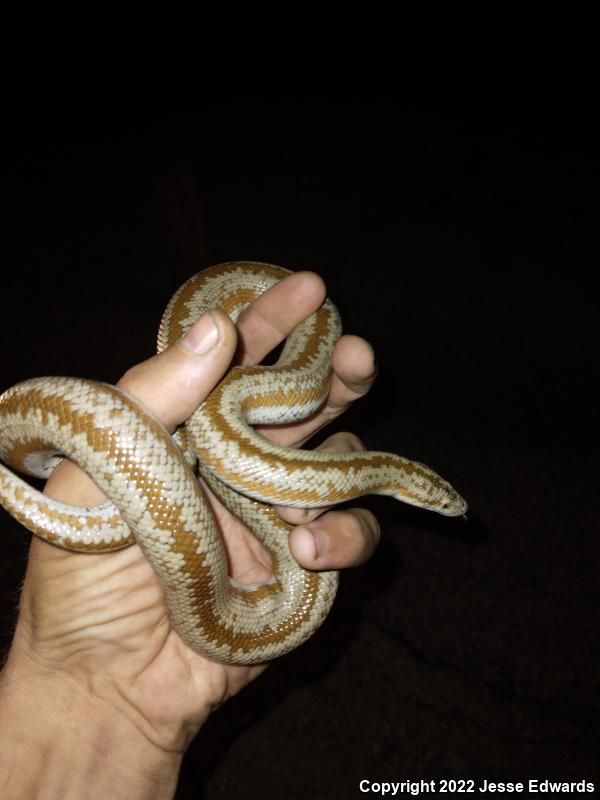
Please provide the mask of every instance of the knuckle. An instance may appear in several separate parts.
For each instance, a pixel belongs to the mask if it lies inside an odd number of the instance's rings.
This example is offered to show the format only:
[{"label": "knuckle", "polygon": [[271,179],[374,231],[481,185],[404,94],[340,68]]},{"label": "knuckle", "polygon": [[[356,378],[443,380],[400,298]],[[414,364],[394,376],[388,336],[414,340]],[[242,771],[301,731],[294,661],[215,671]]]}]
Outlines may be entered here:
[{"label": "knuckle", "polygon": [[361,525],[361,532],[370,550],[374,549],[377,545],[381,536],[380,526],[377,519],[371,511],[362,508],[354,510],[360,515]]},{"label": "knuckle", "polygon": [[358,436],[351,432],[345,432],[342,434],[345,438],[345,442],[348,446],[348,450],[357,452],[366,450],[366,446],[364,444]]},{"label": "knuckle", "polygon": [[338,452],[364,452],[366,448],[362,441],[353,433],[345,431],[341,432],[337,432],[329,437],[323,442],[322,449]]}]

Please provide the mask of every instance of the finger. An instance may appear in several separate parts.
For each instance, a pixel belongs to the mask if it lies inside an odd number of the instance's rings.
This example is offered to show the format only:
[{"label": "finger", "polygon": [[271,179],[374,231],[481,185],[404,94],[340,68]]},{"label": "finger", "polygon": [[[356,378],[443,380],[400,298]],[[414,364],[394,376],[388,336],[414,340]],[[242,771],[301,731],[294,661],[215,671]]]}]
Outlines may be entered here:
[{"label": "finger", "polygon": [[[236,346],[236,329],[226,314],[216,309],[204,315],[193,325],[186,337],[164,351],[128,370],[118,384],[138,399],[170,430],[188,418],[209,393],[228,368]],[[48,481],[45,490],[49,496],[78,506],[92,505],[102,502],[104,496],[91,479],[73,463],[66,460],[61,462]]]},{"label": "finger", "polygon": [[[314,449],[323,452],[362,452],[366,450],[365,446],[359,438],[352,433],[348,432],[338,432],[329,437]],[[315,508],[295,508],[287,506],[277,506],[276,509],[281,517],[290,524],[297,525],[305,524],[315,519],[325,511],[327,507]]]},{"label": "finger", "polygon": [[334,374],[326,407],[336,416],[348,407],[353,401],[362,397],[368,392],[376,378],[377,372],[373,348],[366,340],[357,336],[347,335],[340,338],[335,347],[332,358]]},{"label": "finger", "polygon": [[312,570],[323,570],[340,569],[360,565],[371,556],[380,538],[380,528],[376,518],[370,511],[360,508],[356,508],[346,511],[330,511],[309,524],[295,527],[289,537],[290,552],[302,567]]},{"label": "finger", "polygon": [[343,412],[355,400],[363,396],[368,392],[376,378],[377,373],[373,349],[367,341],[357,336],[345,335],[338,340],[332,356],[333,372],[329,393],[324,406],[315,414],[306,420],[288,425],[268,426],[257,426],[257,430],[264,436],[276,444],[286,446],[300,446],[316,432]]},{"label": "finger", "polygon": [[285,339],[295,326],[320,307],[326,297],[326,290],[323,280],[315,273],[304,271],[288,276],[261,295],[243,311],[238,320],[239,342],[237,360],[242,364],[255,364],[260,362],[268,353]]}]

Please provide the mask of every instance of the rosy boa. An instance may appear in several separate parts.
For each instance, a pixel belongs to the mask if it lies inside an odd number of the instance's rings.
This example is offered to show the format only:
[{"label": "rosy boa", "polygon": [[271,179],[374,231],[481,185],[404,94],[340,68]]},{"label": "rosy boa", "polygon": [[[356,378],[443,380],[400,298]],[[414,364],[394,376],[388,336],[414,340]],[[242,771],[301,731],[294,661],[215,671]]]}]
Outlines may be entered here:
[{"label": "rosy boa", "polygon": [[[0,396],[0,459],[21,473],[47,478],[63,455],[79,464],[110,499],[101,506],[77,509],[46,497],[0,464],[0,503],[31,532],[60,547],[94,554],[139,543],[161,581],[174,627],[192,650],[225,663],[247,664],[268,661],[298,646],[314,632],[330,610],[337,587],[337,572],[305,572],[290,555],[286,538],[291,528],[270,506],[325,507],[371,493],[390,495],[404,502],[451,516],[464,514],[467,504],[449,484],[424,465],[384,452],[335,453],[283,448],[264,440],[251,426],[258,423],[285,423],[307,417],[321,407],[328,392],[332,350],[342,331],[338,311],[329,300],[293,330],[276,366],[233,367],[174,438],[133,397],[113,386],[88,380],[53,377],[33,379],[16,385]],[[158,338],[159,352],[176,342],[205,310],[219,306],[235,321],[251,301],[290,272],[279,267],[253,262],[232,262],[206,269],[188,280],[173,296],[163,316]],[[194,468],[197,461],[199,474],[227,507],[247,524],[272,555],[272,580],[266,585],[241,586],[228,579],[226,556],[214,518]]]}]

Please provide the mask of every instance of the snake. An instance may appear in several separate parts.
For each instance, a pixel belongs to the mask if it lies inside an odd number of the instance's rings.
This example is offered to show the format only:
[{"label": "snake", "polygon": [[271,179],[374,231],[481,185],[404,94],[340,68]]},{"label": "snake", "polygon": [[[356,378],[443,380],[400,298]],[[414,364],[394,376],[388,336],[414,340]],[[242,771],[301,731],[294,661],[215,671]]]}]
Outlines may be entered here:
[{"label": "snake", "polygon": [[[334,452],[278,446],[261,435],[254,426],[293,423],[317,413],[327,399],[332,373],[332,352],[342,332],[340,314],[329,298],[289,334],[275,365],[233,366],[174,436],[128,391],[95,380],[66,377],[30,378],[8,389],[0,397],[0,504],[33,534],[63,549],[92,554],[109,552],[138,543],[154,569],[162,586],[172,625],[192,651],[225,664],[256,664],[270,661],[299,646],[315,632],[330,611],[338,585],[338,572],[304,570],[291,555],[287,542],[292,527],[279,516],[274,507],[325,508],[368,494],[387,495],[405,503],[449,516],[464,515],[467,505],[458,492],[429,467],[395,454],[380,451]],[[212,266],[197,273],[175,292],[164,312],[158,334],[158,353],[177,343],[203,313],[219,307],[235,322],[256,298],[290,274],[290,270],[264,263],[236,261]],[[242,584],[229,577],[226,553],[206,487],[254,534],[270,554],[271,579],[258,584]],[[47,478],[64,457],[74,461],[92,478],[108,499],[95,507],[74,507],[45,496],[19,475]]]}]

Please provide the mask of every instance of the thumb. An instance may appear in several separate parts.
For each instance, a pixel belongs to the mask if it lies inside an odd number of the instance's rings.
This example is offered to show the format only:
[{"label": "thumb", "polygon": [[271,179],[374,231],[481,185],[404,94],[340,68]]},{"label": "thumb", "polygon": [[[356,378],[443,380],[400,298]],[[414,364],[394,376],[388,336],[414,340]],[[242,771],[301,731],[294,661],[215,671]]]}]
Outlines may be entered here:
[{"label": "thumb", "polygon": [[[219,310],[213,309],[197,320],[183,339],[162,352],[128,370],[117,384],[142,402],[150,412],[171,431],[190,416],[210,392],[226,371],[233,357],[237,341],[236,328],[227,315]],[[54,498],[73,505],[91,505],[101,502],[104,496],[89,476],[73,463],[66,460],[59,464],[50,477],[45,488],[45,493]]]},{"label": "thumb", "polygon": [[207,396],[226,371],[233,357],[237,341],[236,327],[224,312],[213,308],[196,321],[184,338],[162,352],[128,370],[117,384],[138,399],[171,431],[190,416]]}]

